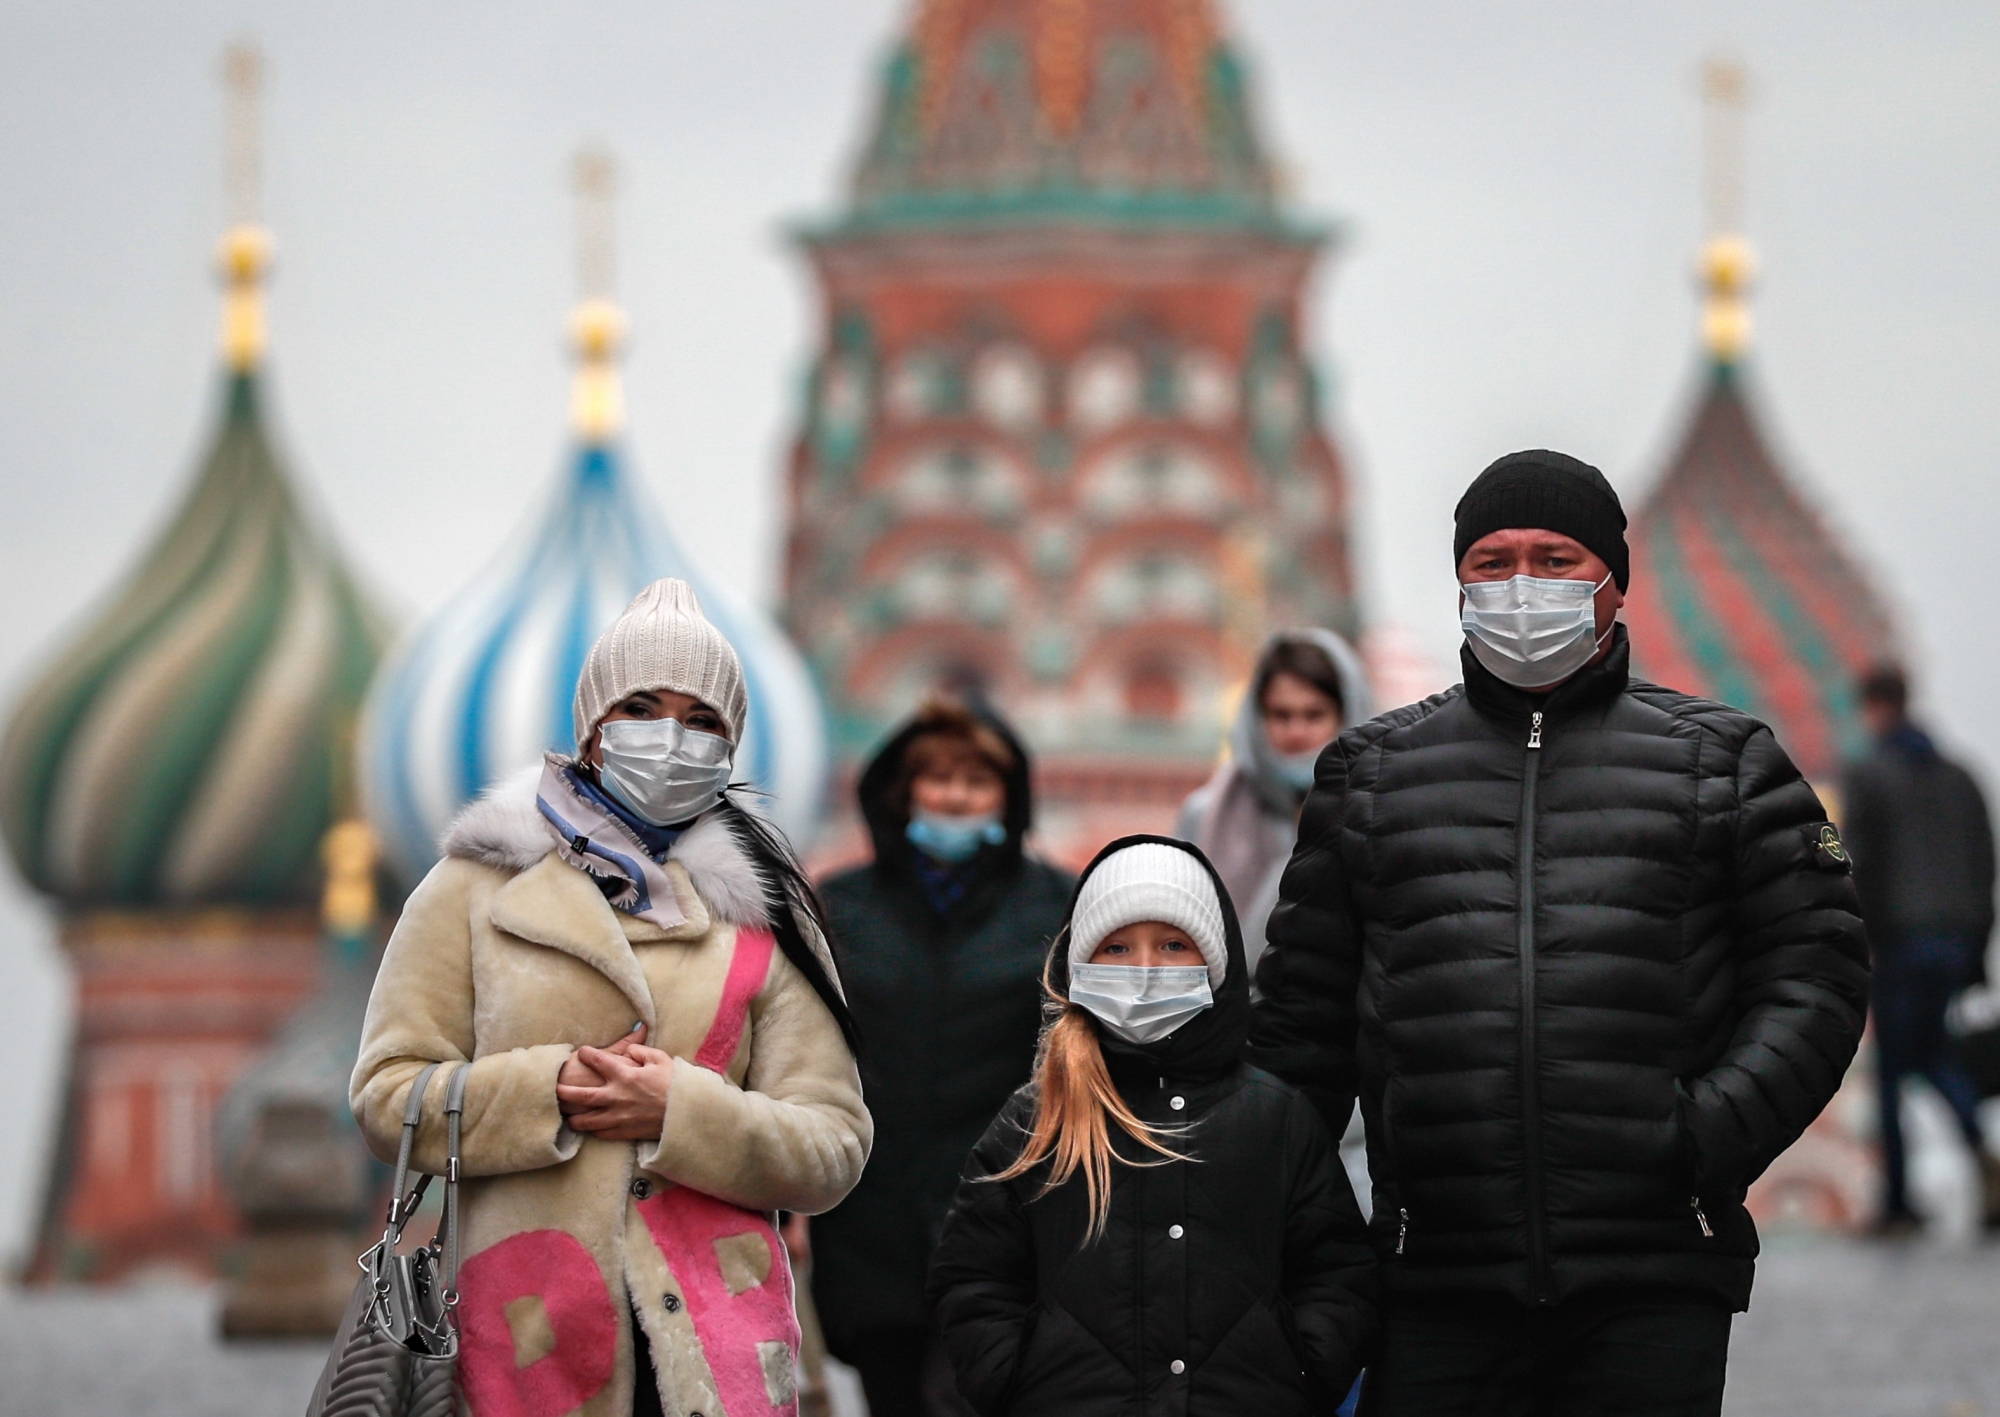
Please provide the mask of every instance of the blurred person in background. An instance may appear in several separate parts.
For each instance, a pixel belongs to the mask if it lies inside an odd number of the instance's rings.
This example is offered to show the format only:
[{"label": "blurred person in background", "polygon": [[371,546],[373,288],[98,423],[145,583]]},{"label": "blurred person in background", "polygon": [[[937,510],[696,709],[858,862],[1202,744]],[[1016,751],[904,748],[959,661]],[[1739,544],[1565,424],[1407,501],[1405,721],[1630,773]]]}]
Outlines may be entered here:
[{"label": "blurred person in background", "polygon": [[1876,1232],[1889,1236],[1915,1233],[1923,1223],[1909,1204],[1900,1097],[1905,1079],[1922,1076],[1944,1098],[1981,1167],[1983,1226],[2000,1231],[2000,1160],[1984,1148],[1975,1084],[1953,1058],[1945,1021],[1948,1006],[1959,992],[1985,981],[1987,946],[1994,922],[1995,854],[1989,813],[1981,790],[1965,769],[1941,755],[1933,741],[1908,715],[1908,683],[1901,669],[1884,665],[1860,685],[1862,712],[1875,742],[1871,755],[1851,765],[1845,777],[1843,825],[1874,955],[1873,1000],[1885,1186]]},{"label": "blurred person in background", "polygon": [[860,778],[857,796],[875,848],[873,862],[828,879],[822,895],[842,956],[845,990],[869,1054],[865,1082],[877,1136],[869,1167],[849,1199],[811,1224],[813,1290],[829,1350],[859,1371],[872,1417],[962,1412],[924,1291],[926,1273],[966,1157],[994,1115],[1030,1074],[1041,1023],[1040,977],[1045,953],[1067,912],[1072,880],[1023,851],[1033,816],[1029,759],[1013,733],[991,713],[943,701],[928,703],[881,750]]},{"label": "blurred person in background", "polygon": [[1214,864],[1234,900],[1242,903],[1240,916],[1249,968],[1253,973],[1264,950],[1266,922],[1277,899],[1279,879],[1295,845],[1298,818],[1318,755],[1346,725],[1366,721],[1374,711],[1360,657],[1342,636],[1319,628],[1278,630],[1266,642],[1230,730],[1227,757],[1207,783],[1190,794],[1180,809],[1175,835],[1198,846]]},{"label": "blurred person in background", "polygon": [[1388,1293],[1383,1341],[1370,1363],[1360,1407],[1370,1417],[1463,1413],[1712,1417],[1720,1412],[1733,1313],[1748,1305],[1758,1242],[1745,1191],[1833,1097],[1861,1036],[1867,999],[1867,948],[1846,856],[1821,804],[1767,727],[1743,712],[1630,677],[1628,632],[1616,619],[1630,574],[1623,507],[1597,468],[1539,449],[1496,460],[1457,505],[1454,547],[1464,644],[1461,686],[1347,730],[1320,759],[1261,965],[1250,1061],[1300,1086],[1337,1128],[1360,1096],[1374,1196],[1372,1226]]},{"label": "blurred person in background", "polygon": [[[718,1395],[731,1413],[789,1403],[800,1347],[789,1272],[777,1257],[772,1211],[824,1211],[856,1184],[871,1137],[854,1056],[854,1029],[828,949],[823,911],[782,835],[740,803],[730,775],[750,703],[739,659],[683,581],[663,578],[644,589],[589,649],[574,696],[575,755],[559,754],[486,792],[455,819],[438,862],[410,897],[387,944],[369,1001],[349,1100],[375,1155],[396,1158],[407,1104],[421,1105],[413,1162],[431,1175],[445,1171],[447,1085],[463,1065],[463,1260],[456,1304],[462,1409],[473,1417],[560,1411],[607,1417],[689,1413]],[[426,1099],[409,1095],[428,1076]]]}]

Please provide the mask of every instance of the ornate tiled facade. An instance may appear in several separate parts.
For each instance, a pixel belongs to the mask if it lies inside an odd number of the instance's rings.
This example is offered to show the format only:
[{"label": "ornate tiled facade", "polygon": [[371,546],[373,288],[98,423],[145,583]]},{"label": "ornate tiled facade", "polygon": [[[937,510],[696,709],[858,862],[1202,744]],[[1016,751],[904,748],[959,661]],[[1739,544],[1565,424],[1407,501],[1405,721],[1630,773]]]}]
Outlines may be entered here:
[{"label": "ornate tiled facade", "polygon": [[932,1],[889,63],[880,111],[842,216],[801,236],[821,290],[822,336],[792,467],[786,598],[789,628],[813,660],[832,709],[836,744],[850,760],[926,693],[940,687],[985,695],[1018,721],[1045,762],[1053,804],[1165,803],[1198,778],[1216,749],[1218,721],[1269,627],[1294,621],[1354,628],[1342,463],[1322,424],[1323,385],[1302,341],[1303,304],[1326,236],[1287,211],[1250,117],[1242,70],[1207,5],[1184,0]]}]

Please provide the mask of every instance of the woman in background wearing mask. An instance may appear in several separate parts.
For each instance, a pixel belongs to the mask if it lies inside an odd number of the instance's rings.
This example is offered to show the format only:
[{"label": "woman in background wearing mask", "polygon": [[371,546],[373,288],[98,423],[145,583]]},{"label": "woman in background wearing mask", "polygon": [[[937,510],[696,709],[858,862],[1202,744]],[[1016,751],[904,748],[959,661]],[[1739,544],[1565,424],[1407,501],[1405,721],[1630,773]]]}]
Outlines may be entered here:
[{"label": "woman in background wearing mask", "polygon": [[1045,949],[1063,920],[1071,881],[1022,851],[1032,816],[1029,764],[1021,745],[997,718],[952,703],[924,706],[882,749],[859,780],[860,807],[873,839],[874,861],[825,882],[823,899],[842,949],[849,998],[868,1048],[867,1097],[877,1127],[875,1151],[863,1180],[840,1207],[812,1221],[813,1292],[831,1352],[860,1371],[872,1417],[961,1412],[942,1353],[934,1351],[923,1279],[965,1157],[999,1107],[1029,1076],[1040,1022],[1039,974]]},{"label": "woman in background wearing mask", "polygon": [[1084,872],[1067,929],[1048,959],[1046,982],[1052,1016],[1030,1084],[1009,1100],[968,1161],[930,1279],[960,1390],[984,1417],[1152,1417],[1295,1417],[1331,1413],[1353,1383],[1376,1327],[1378,1272],[1359,1211],[1324,1124],[1304,1094],[1241,1061],[1251,1015],[1242,942],[1226,890],[1199,851],[1183,842],[1137,835],[1110,844]]},{"label": "woman in background wearing mask", "polygon": [[644,590],[590,649],[574,698],[575,756],[558,754],[468,806],[445,838],[446,855],[411,896],[387,947],[371,998],[350,1098],[376,1155],[394,1158],[407,1106],[420,1108],[414,1162],[432,1174],[445,1170],[447,1092],[462,1085],[463,1263],[459,1276],[460,1381],[469,1414],[759,1412],[794,1401],[799,1336],[789,1271],[769,1213],[824,1211],[856,1184],[871,1144],[853,1049],[855,1033],[830,956],[821,908],[782,836],[731,798],[729,766],[749,708],[739,660],[684,582],[663,579]]},{"label": "woman in background wearing mask", "polygon": [[1185,799],[1175,833],[1203,849],[1240,907],[1249,973],[1253,977],[1265,943],[1265,925],[1277,899],[1279,877],[1294,848],[1297,819],[1320,752],[1347,725],[1367,721],[1375,712],[1360,658],[1344,638],[1328,630],[1305,628],[1278,631],[1267,641],[1229,734],[1229,755],[1208,782]]}]

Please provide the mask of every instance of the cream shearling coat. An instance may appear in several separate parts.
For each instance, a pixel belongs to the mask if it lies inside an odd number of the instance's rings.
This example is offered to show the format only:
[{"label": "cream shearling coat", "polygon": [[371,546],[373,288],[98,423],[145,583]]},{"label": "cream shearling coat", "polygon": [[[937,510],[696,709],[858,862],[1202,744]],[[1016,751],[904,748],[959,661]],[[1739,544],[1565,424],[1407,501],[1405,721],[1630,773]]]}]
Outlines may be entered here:
[{"label": "cream shearling coat", "polygon": [[[736,1417],[795,1412],[790,1276],[768,1212],[820,1213],[838,1203],[858,1181],[873,1136],[855,1065],[830,1010],[771,940],[755,869],[713,815],[682,835],[665,863],[685,923],[668,930],[613,909],[589,877],[561,860],[534,806],[534,776],[523,775],[469,806],[446,838],[447,855],[411,896],[389,943],[370,999],[351,1106],[377,1156],[394,1158],[408,1089],[426,1063],[471,1061],[463,1120],[462,1388],[471,1417],[625,1417],[632,1405],[634,1311],[646,1328],[668,1417]],[[578,1044],[611,1045],[642,1019],[651,1043],[676,1057],[661,1138],[655,1143],[609,1142],[570,1131],[557,1108],[556,1076]],[[419,1169],[443,1171],[445,1067],[433,1079],[414,1151]],[[807,931],[832,978],[823,943]]]}]

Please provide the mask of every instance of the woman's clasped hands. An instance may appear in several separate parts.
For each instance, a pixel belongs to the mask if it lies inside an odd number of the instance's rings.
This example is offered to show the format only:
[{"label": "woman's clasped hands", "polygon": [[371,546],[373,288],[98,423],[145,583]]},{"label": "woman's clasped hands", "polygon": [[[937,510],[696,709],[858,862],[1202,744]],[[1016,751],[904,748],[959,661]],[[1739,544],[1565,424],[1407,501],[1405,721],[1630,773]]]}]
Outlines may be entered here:
[{"label": "woman's clasped hands", "polygon": [[647,1026],[638,1022],[630,1032],[607,1049],[581,1045],[564,1064],[558,1074],[556,1092],[560,1110],[571,1129],[612,1141],[656,1141],[661,1135],[674,1060],[668,1053],[646,1046]]}]

